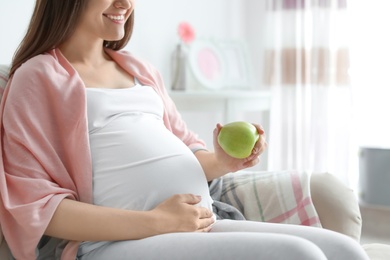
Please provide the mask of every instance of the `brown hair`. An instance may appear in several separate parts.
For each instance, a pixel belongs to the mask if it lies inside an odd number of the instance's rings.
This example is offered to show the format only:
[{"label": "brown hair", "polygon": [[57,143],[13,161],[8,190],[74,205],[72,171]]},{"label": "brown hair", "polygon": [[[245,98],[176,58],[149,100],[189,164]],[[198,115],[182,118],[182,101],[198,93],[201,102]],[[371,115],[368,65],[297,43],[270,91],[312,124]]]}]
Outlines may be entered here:
[{"label": "brown hair", "polygon": [[[10,72],[11,77],[18,67],[31,58],[57,47],[69,38],[73,33],[84,10],[88,0],[36,0],[35,8],[26,34],[14,55]],[[104,41],[104,46],[111,49],[116,50],[122,49],[127,44],[131,37],[133,31],[134,19],[134,10],[125,25],[125,35],[120,41]]]}]

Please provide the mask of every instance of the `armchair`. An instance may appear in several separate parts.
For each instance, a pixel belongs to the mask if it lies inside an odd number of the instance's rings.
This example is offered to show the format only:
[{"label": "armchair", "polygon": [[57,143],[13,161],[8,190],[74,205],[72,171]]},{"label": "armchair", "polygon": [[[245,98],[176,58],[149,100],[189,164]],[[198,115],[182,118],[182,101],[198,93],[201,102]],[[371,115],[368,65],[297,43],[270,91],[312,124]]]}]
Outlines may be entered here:
[{"label": "armchair", "polygon": [[[220,201],[234,206],[239,209],[243,216],[249,220],[296,224],[316,226],[342,233],[359,241],[361,233],[362,221],[358,203],[353,191],[340,182],[330,174],[310,174],[287,171],[279,172],[256,172],[243,171],[226,175],[220,179],[221,188],[216,196]],[[369,244],[363,246],[371,259],[390,259],[390,245]],[[0,225],[0,260],[13,259],[1,232]],[[8,66],[0,66],[0,97],[8,79]]]}]

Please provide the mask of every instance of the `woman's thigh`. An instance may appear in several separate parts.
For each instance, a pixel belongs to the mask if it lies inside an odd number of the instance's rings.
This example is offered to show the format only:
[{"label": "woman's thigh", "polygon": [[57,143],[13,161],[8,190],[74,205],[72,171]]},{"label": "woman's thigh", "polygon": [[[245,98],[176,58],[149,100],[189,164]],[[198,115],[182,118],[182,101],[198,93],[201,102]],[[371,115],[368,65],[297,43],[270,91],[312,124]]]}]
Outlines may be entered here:
[{"label": "woman's thigh", "polygon": [[176,233],[161,235],[139,240],[114,242],[108,243],[79,258],[80,260],[135,259],[167,259],[171,260],[196,259],[209,260],[222,259],[226,260],[247,259],[266,259],[281,260],[290,259],[294,260],[311,259],[321,260],[326,258],[323,253],[316,245],[309,241],[301,238],[283,234],[258,233],[252,232],[215,232],[210,233]]},{"label": "woman's thigh", "polygon": [[369,258],[358,242],[347,236],[336,232],[316,227],[312,227],[297,225],[278,224],[249,221],[220,220],[216,222],[210,232],[258,232],[262,233],[285,234],[290,235],[308,240],[318,246],[328,259],[344,259],[365,260]]}]

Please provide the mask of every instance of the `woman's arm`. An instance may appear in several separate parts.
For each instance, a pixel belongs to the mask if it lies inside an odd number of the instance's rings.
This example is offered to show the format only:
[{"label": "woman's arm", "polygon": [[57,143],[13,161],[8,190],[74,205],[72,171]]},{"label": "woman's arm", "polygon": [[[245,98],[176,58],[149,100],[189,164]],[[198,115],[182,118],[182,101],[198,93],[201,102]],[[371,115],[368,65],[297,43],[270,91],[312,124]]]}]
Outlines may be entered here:
[{"label": "woman's arm", "polygon": [[64,199],[58,206],[45,232],[46,235],[63,239],[77,241],[106,241],[121,240],[140,239],[160,234],[175,232],[206,232],[210,230],[210,225],[214,222],[212,214],[208,209],[199,207],[194,205],[200,202],[201,198],[197,196],[189,194],[182,194],[180,195],[175,195],[163,202],[154,209],[149,211],[134,211],[103,207],[68,199]]},{"label": "woman's arm", "polygon": [[225,153],[217,141],[218,134],[222,127],[219,123],[215,128],[213,134],[214,152],[202,150],[195,152],[195,155],[201,164],[206,176],[207,180],[210,181],[214,179],[222,176],[230,172],[233,172],[254,166],[259,163],[260,159],[259,157],[262,152],[266,149],[267,145],[264,134],[264,130],[260,125],[254,124],[257,130],[261,137],[254,147],[250,156],[246,158],[242,159],[237,159],[230,156]]}]

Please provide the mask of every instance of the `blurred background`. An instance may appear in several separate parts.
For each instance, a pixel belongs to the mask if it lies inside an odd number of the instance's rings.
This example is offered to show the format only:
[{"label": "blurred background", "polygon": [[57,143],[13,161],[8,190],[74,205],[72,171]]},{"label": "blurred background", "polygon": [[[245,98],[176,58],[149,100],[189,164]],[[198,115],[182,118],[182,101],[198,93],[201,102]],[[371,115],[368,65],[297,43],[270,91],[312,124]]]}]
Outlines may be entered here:
[{"label": "blurred background", "polygon": [[[387,188],[390,184],[390,123],[387,115],[390,111],[390,75],[388,71],[390,59],[390,38],[385,29],[390,22],[390,2],[385,0],[227,0],[164,0],[136,0],[136,25],[133,37],[126,49],[151,62],[162,73],[166,86],[190,128],[199,134],[212,150],[212,131],[216,123],[225,123],[236,120],[243,120],[262,124],[266,128],[269,147],[256,170],[278,170],[293,169],[314,172],[330,172],[354,189],[364,202],[390,207],[390,193]],[[30,0],[0,1],[0,64],[9,64],[30,19],[34,2]],[[182,22],[186,22],[194,32],[194,40],[185,44],[177,29]],[[178,66],[182,68],[185,79],[179,91],[172,88]],[[181,44],[185,60],[178,64],[177,48]]]}]

